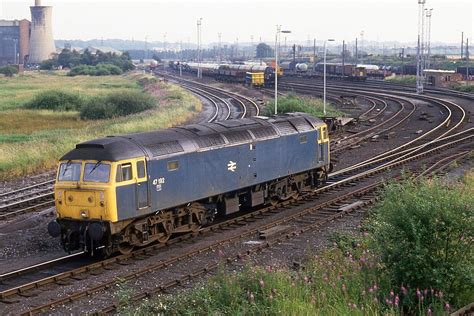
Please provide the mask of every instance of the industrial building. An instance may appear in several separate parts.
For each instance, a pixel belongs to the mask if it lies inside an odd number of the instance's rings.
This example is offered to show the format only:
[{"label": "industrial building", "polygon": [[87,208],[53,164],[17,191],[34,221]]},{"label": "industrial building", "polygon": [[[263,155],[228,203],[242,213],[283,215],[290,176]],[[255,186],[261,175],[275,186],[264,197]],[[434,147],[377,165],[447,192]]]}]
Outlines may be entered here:
[{"label": "industrial building", "polygon": [[0,65],[11,64],[22,64],[25,62],[25,58],[29,53],[30,31],[30,22],[25,19],[21,20],[0,20]]},{"label": "industrial building", "polygon": [[11,64],[22,64],[26,63],[33,64],[38,64],[45,60],[50,58],[56,51],[52,30],[52,7],[48,6],[42,6],[41,0],[35,0],[35,6],[30,6],[31,14],[31,22],[25,19],[19,20],[0,20],[0,65]]},{"label": "industrial building", "polygon": [[453,70],[445,70],[429,69],[425,69],[424,72],[426,79],[426,81],[429,85],[437,87],[444,87],[449,88],[455,83],[462,80],[462,74],[457,73]]}]

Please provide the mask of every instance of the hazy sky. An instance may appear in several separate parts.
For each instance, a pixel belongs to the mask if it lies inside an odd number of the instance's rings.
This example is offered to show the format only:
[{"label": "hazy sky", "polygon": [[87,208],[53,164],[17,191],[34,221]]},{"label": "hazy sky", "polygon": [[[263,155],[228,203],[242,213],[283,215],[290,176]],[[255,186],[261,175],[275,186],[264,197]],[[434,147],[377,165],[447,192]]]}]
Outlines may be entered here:
[{"label": "hazy sky", "polygon": [[[196,20],[203,17],[202,30],[204,43],[217,42],[217,33],[222,32],[222,41],[229,42],[249,42],[252,34],[256,43],[259,39],[270,41],[274,39],[276,24],[282,24],[284,29],[292,30],[292,34],[287,35],[289,41],[295,40],[304,41],[315,37],[319,40],[326,38],[335,38],[338,42],[344,39],[352,41],[363,30],[365,40],[395,40],[403,42],[415,42],[417,37],[417,0],[252,0],[230,1],[150,0],[126,1],[114,0],[43,0],[43,5],[54,5],[53,16],[54,39],[75,39],[112,38],[144,40],[147,35],[148,41],[162,41],[166,32],[166,42],[183,41],[196,42]],[[433,9],[431,41],[460,42],[461,30],[473,41],[473,0],[427,0],[426,7]],[[33,4],[35,0],[0,0],[0,18],[30,18],[29,5]]]}]

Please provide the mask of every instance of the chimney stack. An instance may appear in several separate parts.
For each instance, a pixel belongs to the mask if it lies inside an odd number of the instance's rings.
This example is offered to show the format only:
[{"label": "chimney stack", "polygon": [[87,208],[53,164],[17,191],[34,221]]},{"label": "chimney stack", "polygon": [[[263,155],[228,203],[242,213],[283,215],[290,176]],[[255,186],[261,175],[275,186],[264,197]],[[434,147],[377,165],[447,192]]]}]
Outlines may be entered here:
[{"label": "chimney stack", "polygon": [[41,0],[35,0],[35,6],[30,7],[31,13],[31,32],[29,52],[29,63],[37,64],[50,58],[52,54],[56,52],[52,30],[52,6],[41,6]]}]

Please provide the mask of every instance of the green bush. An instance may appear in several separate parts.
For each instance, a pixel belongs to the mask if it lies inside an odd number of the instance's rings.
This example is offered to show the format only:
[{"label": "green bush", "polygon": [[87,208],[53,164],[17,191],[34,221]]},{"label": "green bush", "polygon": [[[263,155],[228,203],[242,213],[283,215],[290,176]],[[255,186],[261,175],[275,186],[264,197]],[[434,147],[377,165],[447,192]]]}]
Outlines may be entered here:
[{"label": "green bush", "polygon": [[137,82],[140,86],[145,87],[151,84],[153,84],[157,83],[157,79],[154,77],[150,77],[146,76],[148,77],[143,77],[138,80]]},{"label": "green bush", "polygon": [[81,65],[76,66],[71,69],[68,73],[69,74],[66,75],[71,76],[85,75],[96,76],[119,75],[123,73],[122,69],[121,69],[117,66],[110,64],[98,64],[97,66]]},{"label": "green bush", "polygon": [[44,109],[58,111],[75,111],[80,109],[84,102],[84,99],[78,94],[64,91],[56,90],[48,90],[40,93],[33,97],[33,99],[27,102],[24,106],[30,109]]},{"label": "green bush", "polygon": [[88,120],[104,119],[129,115],[147,110],[153,108],[156,104],[156,100],[147,94],[139,92],[122,92],[107,95],[107,96],[98,97],[89,99],[87,103],[81,108],[80,113],[81,118]]},{"label": "green bush", "polygon": [[385,191],[382,202],[378,206],[372,223],[374,240],[387,273],[393,284],[403,284],[408,285],[413,289],[436,289],[444,292],[445,299],[458,306],[469,303],[474,296],[474,206],[474,196],[468,187],[448,186],[435,179],[434,181],[420,184],[415,182],[405,181],[398,183],[390,184]]},{"label": "green bush", "polygon": [[43,70],[52,70],[59,66],[58,65],[57,61],[53,59],[43,61],[40,65],[40,69]]},{"label": "green bush", "polygon": [[474,85],[458,85],[460,86],[455,86],[454,89],[458,91],[463,92],[474,93]]},{"label": "green bush", "polygon": [[404,75],[402,76],[397,76],[389,77],[385,78],[385,81],[393,83],[405,84],[410,85],[416,84],[416,76],[410,75]]},{"label": "green bush", "polygon": [[6,66],[4,66],[0,67],[0,74],[2,74],[6,76],[7,77],[11,77],[16,74],[18,74],[18,69],[16,66],[8,65]]},{"label": "green bush", "polygon": [[[289,93],[288,95],[278,98],[278,113],[302,112],[310,114],[317,117],[321,117],[324,116],[323,109],[323,101],[315,98],[307,97],[300,97],[293,93]],[[342,116],[342,113],[336,110],[328,103],[326,105],[326,116]],[[274,115],[274,101],[269,101],[267,105],[264,110],[264,115],[269,116]]]}]

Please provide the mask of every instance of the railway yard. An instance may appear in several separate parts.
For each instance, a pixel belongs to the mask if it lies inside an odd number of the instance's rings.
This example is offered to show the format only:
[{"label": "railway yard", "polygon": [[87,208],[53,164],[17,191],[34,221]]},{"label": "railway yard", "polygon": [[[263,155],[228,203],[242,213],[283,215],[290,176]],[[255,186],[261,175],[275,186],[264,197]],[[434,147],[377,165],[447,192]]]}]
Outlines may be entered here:
[{"label": "railway yard", "polygon": [[[102,260],[79,253],[65,256],[58,239],[51,239],[45,227],[54,217],[54,171],[2,183],[0,198],[0,309],[3,314],[23,314],[114,313],[118,311],[119,301],[116,294],[121,284],[133,291],[129,299],[134,303],[161,294],[175,293],[196,286],[222,268],[229,273],[242,270],[249,263],[265,266],[286,266],[298,268],[307,254],[327,247],[332,233],[358,231],[367,212],[379,199],[378,192],[388,179],[399,179],[408,173],[413,178],[436,175],[450,178],[472,168],[472,157],[474,130],[472,119],[474,95],[448,90],[427,89],[423,95],[414,94],[413,89],[401,86],[369,82],[351,82],[333,81],[327,85],[328,99],[335,108],[355,120],[331,134],[331,160],[334,166],[325,185],[317,189],[303,191],[297,197],[271,205],[262,206],[221,219],[194,232],[180,234],[164,243],[153,244],[135,250],[128,254],[119,254]],[[207,78],[197,81],[191,75],[179,76],[173,71],[157,71],[156,77],[182,87],[199,98],[203,105],[203,111],[193,120],[203,122],[211,122],[259,116],[272,92],[264,88],[257,90],[229,83],[219,83]],[[283,78],[279,85],[281,95],[289,93],[319,97],[322,93],[322,81],[295,78]]]}]

